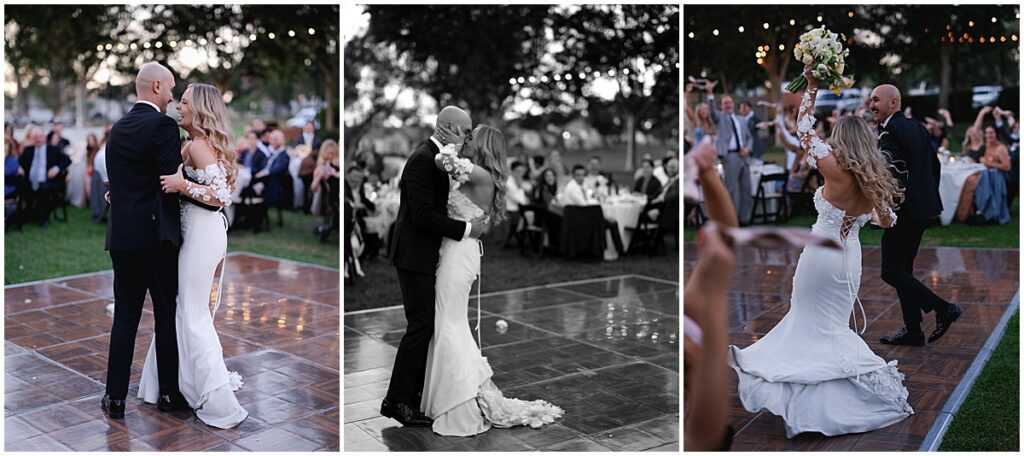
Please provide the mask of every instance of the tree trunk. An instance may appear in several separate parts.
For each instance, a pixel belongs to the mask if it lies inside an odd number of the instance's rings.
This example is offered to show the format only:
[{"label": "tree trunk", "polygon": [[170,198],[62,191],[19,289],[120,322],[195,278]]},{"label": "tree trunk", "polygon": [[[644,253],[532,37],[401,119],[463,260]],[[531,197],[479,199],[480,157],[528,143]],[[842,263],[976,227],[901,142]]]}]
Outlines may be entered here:
[{"label": "tree trunk", "polygon": [[951,94],[953,90],[952,81],[952,54],[953,44],[940,45],[940,81],[938,107],[941,108],[949,109],[949,102]]},{"label": "tree trunk", "polygon": [[630,111],[625,116],[625,125],[627,146],[626,151],[626,157],[624,171],[633,171],[633,163],[636,156],[636,119],[634,114]]},{"label": "tree trunk", "polygon": [[333,130],[340,127],[334,115],[338,98],[333,94],[336,88],[335,77],[332,71],[324,65],[321,65],[325,85],[324,89],[326,106],[325,121],[323,128],[327,128]]},{"label": "tree trunk", "polygon": [[85,81],[83,80],[77,83],[75,89],[75,124],[77,128],[84,128],[86,120],[85,104],[86,92]]}]

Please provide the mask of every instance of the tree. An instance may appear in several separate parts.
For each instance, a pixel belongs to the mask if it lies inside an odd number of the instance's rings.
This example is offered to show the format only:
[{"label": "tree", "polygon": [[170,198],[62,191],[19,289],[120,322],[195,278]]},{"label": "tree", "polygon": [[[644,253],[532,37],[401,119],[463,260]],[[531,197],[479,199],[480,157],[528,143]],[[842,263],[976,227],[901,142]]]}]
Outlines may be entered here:
[{"label": "tree", "polygon": [[73,87],[76,103],[76,123],[80,125],[84,122],[84,105],[85,83],[92,78],[101,61],[101,52],[97,48],[120,22],[117,7],[90,5],[70,5],[58,8],[45,5],[7,5],[5,9],[5,53],[15,69],[15,75],[18,86],[19,107],[27,112],[27,99],[22,93],[24,79],[33,79],[38,76],[45,76],[57,90],[58,97],[55,112],[60,113],[66,108],[66,87]]},{"label": "tree", "polygon": [[[637,160],[635,152],[636,135],[639,123],[654,125],[665,121],[678,126],[679,95],[678,74],[679,9],[673,5],[600,5],[573,11],[556,17],[553,27],[556,36],[564,37],[564,53],[557,56],[563,68],[578,69],[602,74],[614,80],[618,90],[606,106],[622,119],[627,145],[626,170],[630,170]],[[568,84],[576,93],[592,102],[602,101],[595,93],[586,94],[582,92],[583,84]]]}]

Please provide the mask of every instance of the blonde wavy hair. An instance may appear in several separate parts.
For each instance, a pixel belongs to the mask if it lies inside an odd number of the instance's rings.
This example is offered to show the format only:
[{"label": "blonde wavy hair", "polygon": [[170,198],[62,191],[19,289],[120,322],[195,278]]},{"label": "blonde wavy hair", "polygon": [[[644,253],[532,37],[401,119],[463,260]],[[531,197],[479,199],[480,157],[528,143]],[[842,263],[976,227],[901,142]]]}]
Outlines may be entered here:
[{"label": "blonde wavy hair", "polygon": [[492,223],[498,223],[506,219],[506,191],[505,184],[508,173],[507,166],[507,141],[499,129],[486,125],[480,125],[473,131],[473,138],[470,143],[472,149],[470,158],[475,165],[481,166],[489,172],[493,181],[494,191],[491,219]]},{"label": "blonde wavy hair", "polygon": [[201,83],[189,84],[182,98],[189,94],[188,100],[192,113],[192,126],[200,132],[200,138],[205,138],[213,150],[218,163],[226,169],[228,187],[234,188],[235,178],[235,163],[237,154],[233,146],[229,114],[220,91],[212,85]]},{"label": "blonde wavy hair", "polygon": [[891,162],[891,158],[888,153],[879,149],[877,137],[863,119],[857,116],[846,115],[840,117],[833,127],[829,142],[841,166],[853,175],[862,193],[873,203],[873,207],[882,214],[886,204],[895,211],[905,199],[904,189],[889,169],[897,169]]},{"label": "blonde wavy hair", "polygon": [[321,144],[319,152],[318,161],[320,163],[330,163],[337,167],[339,166],[340,150],[339,144],[332,139],[327,139]]}]

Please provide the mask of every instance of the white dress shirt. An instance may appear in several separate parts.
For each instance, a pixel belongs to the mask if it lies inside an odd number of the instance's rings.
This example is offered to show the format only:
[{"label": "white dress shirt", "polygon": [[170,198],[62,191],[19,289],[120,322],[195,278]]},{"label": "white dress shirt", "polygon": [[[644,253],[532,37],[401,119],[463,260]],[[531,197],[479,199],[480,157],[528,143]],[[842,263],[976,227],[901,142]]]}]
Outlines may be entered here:
[{"label": "white dress shirt", "polygon": [[571,179],[568,183],[565,188],[562,195],[561,204],[564,206],[585,206],[590,204],[583,187],[577,183],[575,179]]},{"label": "white dress shirt", "polygon": [[158,113],[159,112],[163,113],[158,106],[151,102],[144,100],[139,100],[135,103],[140,103],[148,105],[155,109]]}]

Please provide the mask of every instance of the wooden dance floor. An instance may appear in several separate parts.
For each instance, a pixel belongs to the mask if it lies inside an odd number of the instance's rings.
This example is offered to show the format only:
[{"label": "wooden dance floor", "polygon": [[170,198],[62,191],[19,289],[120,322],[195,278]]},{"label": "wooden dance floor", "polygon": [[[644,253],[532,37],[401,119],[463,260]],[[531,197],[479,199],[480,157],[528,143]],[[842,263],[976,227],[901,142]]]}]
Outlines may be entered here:
[{"label": "wooden dance floor", "polygon": [[[737,432],[731,449],[741,451],[781,450],[786,451],[917,451],[922,445],[950,398],[1009,306],[1019,288],[1019,251],[1010,249],[922,248],[915,262],[915,275],[939,296],[960,306],[964,313],[941,340],[923,347],[888,346],[878,343],[879,337],[893,334],[904,326],[896,291],[880,279],[881,250],[875,246],[864,249],[862,283],[860,293],[869,324],[863,337],[874,352],[885,360],[898,360],[898,368],[906,377],[905,385],[909,391],[909,402],[916,414],[901,422],[876,431],[829,438],[819,433],[805,433],[787,440],[782,419],[766,411],[752,414],[744,410],[736,393],[737,378],[733,372],[730,423]],[[788,311],[794,273],[800,250],[770,251],[743,249],[737,253],[736,270],[729,295],[731,344],[747,347],[773,328]],[[684,260],[684,278],[692,271],[697,255],[696,244],[686,244]],[[927,336],[934,327],[934,313],[925,314],[922,328]]]},{"label": "wooden dance floor", "polygon": [[[379,416],[380,403],[387,389],[396,350],[407,324],[401,307],[346,313],[344,321],[345,363],[344,451],[611,451],[679,451],[678,283],[632,275],[620,277],[550,285],[483,295],[482,337],[485,354],[495,373],[493,380],[507,397],[548,400],[566,410],[563,418],[543,428],[492,429],[475,437],[446,437],[435,434],[428,428],[404,428],[396,421]],[[470,322],[476,326],[476,299],[471,300]],[[508,331],[499,331],[496,322],[506,320]]]},{"label": "wooden dance floor", "polygon": [[153,313],[148,299],[138,333],[125,420],[108,419],[101,409],[112,315],[105,311],[112,299],[112,272],[108,271],[7,287],[5,293],[5,451],[339,451],[339,272],[331,269],[237,252],[228,257],[223,299],[215,319],[228,368],[240,372],[245,385],[235,394],[250,416],[236,429],[222,430],[206,426],[188,411],[166,414],[135,398],[144,359],[153,334]]}]

